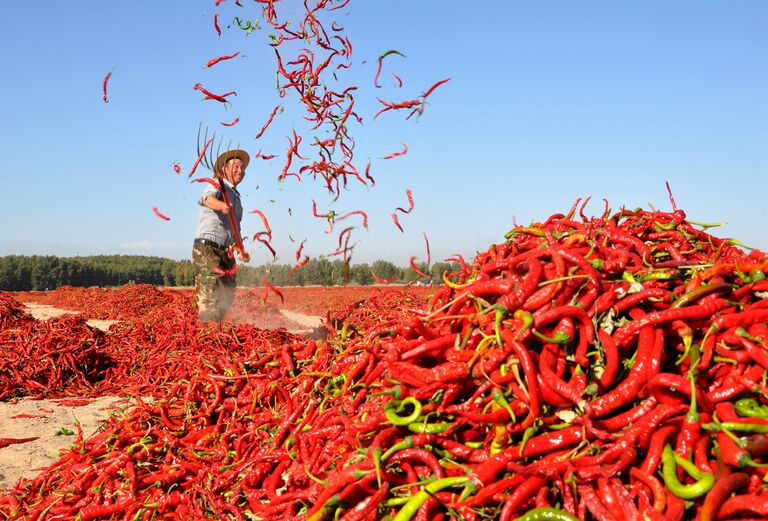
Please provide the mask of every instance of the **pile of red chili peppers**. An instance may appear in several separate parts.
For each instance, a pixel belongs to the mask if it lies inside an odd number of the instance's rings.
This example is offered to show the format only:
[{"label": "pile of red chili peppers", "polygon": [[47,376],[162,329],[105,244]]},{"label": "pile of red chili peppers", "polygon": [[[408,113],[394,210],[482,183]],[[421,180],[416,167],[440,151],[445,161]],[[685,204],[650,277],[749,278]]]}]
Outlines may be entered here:
[{"label": "pile of red chili peppers", "polygon": [[[55,465],[0,497],[0,513],[7,519],[79,518],[84,519],[155,519],[173,515],[187,519],[287,519],[500,520],[765,519],[768,514],[765,459],[768,454],[768,298],[768,254],[740,249],[695,227],[673,203],[673,212],[626,210],[589,218],[577,204],[567,212],[509,232],[506,241],[478,255],[456,273],[448,273],[427,304],[396,323],[342,328],[323,343],[288,336],[268,343],[233,337],[232,329],[205,329],[209,342],[201,350],[221,344],[239,349],[221,350],[155,400],[141,402],[121,419],[111,419],[94,438],[79,440]],[[178,348],[189,340],[191,330],[179,329],[175,341]],[[146,324],[142,341],[151,344],[154,324]]]}]

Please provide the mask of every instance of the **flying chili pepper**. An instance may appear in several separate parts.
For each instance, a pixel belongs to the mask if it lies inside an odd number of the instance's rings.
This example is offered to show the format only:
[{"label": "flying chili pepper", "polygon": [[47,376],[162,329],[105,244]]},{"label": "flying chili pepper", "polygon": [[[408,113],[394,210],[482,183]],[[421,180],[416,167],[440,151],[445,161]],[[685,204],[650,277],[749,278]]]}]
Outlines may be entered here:
[{"label": "flying chili pepper", "polygon": [[226,122],[222,122],[220,123],[224,126],[230,127],[233,126],[239,122],[239,117],[236,117],[233,121],[228,123]]},{"label": "flying chili pepper", "polygon": [[393,213],[392,212],[391,217],[393,221],[400,231],[404,233],[404,231],[400,223],[399,222],[398,217],[396,213]]},{"label": "flying chili pepper", "polygon": [[382,159],[389,159],[406,154],[408,150],[408,148],[407,144],[403,143],[404,149],[401,151],[392,153],[388,155],[383,157]]},{"label": "flying chili pepper", "polygon": [[254,158],[260,158],[264,160],[268,160],[273,158],[277,156],[273,154],[271,155],[266,155],[262,154],[261,149],[260,149],[258,153],[255,156],[254,154]]},{"label": "flying chili pepper", "polygon": [[269,235],[270,239],[272,235],[272,231],[268,221],[266,217],[263,213],[263,212],[257,209],[256,210],[252,210],[248,213],[254,214],[258,214],[261,218],[264,225],[266,229],[266,233]]},{"label": "flying chili pepper", "polygon": [[418,274],[423,277],[428,277],[428,275],[422,272],[418,267],[415,262],[416,258],[416,256],[412,256],[410,259],[410,267]]},{"label": "flying chili pepper", "polygon": [[388,284],[392,282],[396,279],[396,275],[388,279],[383,279],[378,276],[371,270],[371,274],[375,280],[381,284]]},{"label": "flying chili pepper", "polygon": [[213,21],[215,30],[216,30],[218,36],[221,36],[221,30],[218,24],[218,18],[219,14],[217,13],[215,13]]},{"label": "flying chili pepper", "polygon": [[429,241],[427,236],[425,232],[423,232],[424,239],[425,239],[427,255],[427,265],[431,265],[431,257]]},{"label": "flying chili pepper", "polygon": [[215,188],[218,190],[221,190],[221,185],[215,180],[211,178],[203,177],[199,178],[198,178],[191,180],[194,182],[206,182],[210,184]]},{"label": "flying chili pepper", "polygon": [[339,221],[344,219],[350,216],[355,214],[360,215],[363,217],[363,222],[362,224],[364,228],[368,228],[368,217],[366,213],[364,211],[360,210],[356,210],[347,213],[342,216],[338,217],[336,217],[336,221]]},{"label": "flying chili pepper", "polygon": [[181,167],[178,161],[173,163],[173,168],[176,174],[179,174],[181,171]]},{"label": "flying chili pepper", "polygon": [[392,74],[398,82],[398,87],[402,87],[403,83],[401,78],[396,74],[393,71]]},{"label": "flying chili pepper", "polygon": [[105,76],[103,80],[103,101],[108,104],[107,89],[107,84],[112,74],[112,71],[109,71]]},{"label": "flying chili pepper", "polygon": [[424,104],[420,99],[414,99],[396,103],[397,102],[388,102],[379,98],[376,99],[385,106],[385,107],[378,112],[374,115],[373,119],[375,119],[384,112],[391,110],[395,110],[406,109],[415,107],[417,108],[413,110],[424,110],[420,107]]},{"label": "flying chili pepper", "polygon": [[[275,287],[265,279],[263,279],[262,282],[267,290],[272,290],[271,291],[280,297],[282,303],[283,301],[284,303],[284,296],[280,290]],[[265,296],[263,300],[266,301],[268,295],[268,291],[265,291]]]},{"label": "flying chili pepper", "polygon": [[255,139],[259,139],[263,134],[267,128],[271,123],[275,115],[280,108],[280,106],[279,105],[274,108],[267,121],[256,136]]},{"label": "flying chili pepper", "polygon": [[310,259],[307,255],[302,260],[295,265],[291,270],[292,273],[296,271],[308,263]]},{"label": "flying chili pepper", "polygon": [[155,215],[164,220],[169,221],[170,219],[169,217],[161,213],[157,207],[153,207],[153,211],[155,214]]},{"label": "flying chili pepper", "polygon": [[339,233],[338,240],[338,251],[341,251],[342,245],[342,239],[346,234],[346,239],[348,243],[349,237],[354,227],[352,226],[346,228]]},{"label": "flying chili pepper", "polygon": [[429,88],[426,92],[422,94],[421,98],[425,99],[438,87],[449,81],[450,81],[451,78],[447,78],[437,82]]},{"label": "flying chili pepper", "polygon": [[396,210],[406,214],[410,213],[413,210],[414,206],[414,202],[411,188],[406,190],[406,195],[408,199],[409,203],[409,207],[407,210],[401,207],[397,207]]},{"label": "flying chili pepper", "polygon": [[296,255],[296,260],[298,261],[301,255],[301,253],[305,243],[306,243],[307,239],[304,239],[300,244],[300,245],[295,255]]},{"label": "flying chili pepper", "polygon": [[375,186],[375,181],[373,177],[369,173],[371,165],[371,162],[369,161],[366,167],[365,172],[365,177],[371,181],[371,185],[374,186]]},{"label": "flying chili pepper", "polygon": [[378,85],[378,79],[381,71],[383,59],[388,56],[394,54],[399,55],[405,58],[405,55],[399,51],[395,50],[389,50],[378,57],[378,66],[377,71],[374,78],[374,86],[380,89],[380,85]]},{"label": "flying chili pepper", "polygon": [[234,54],[221,56],[210,60],[207,62],[206,67],[211,67],[216,64],[222,61],[231,59],[239,55],[241,53],[238,51],[234,53]]},{"label": "flying chili pepper", "polygon": [[273,259],[276,258],[276,252],[272,246],[271,247],[270,241],[266,240],[261,237],[261,235],[265,234],[265,232],[259,232],[259,233],[254,234],[253,239],[263,244],[270,252],[273,256]]},{"label": "flying chili pepper", "polygon": [[227,0],[215,0],[215,6],[218,6],[225,1]]},{"label": "flying chili pepper", "polygon": [[195,90],[199,90],[207,97],[204,99],[210,99],[224,103],[229,101],[224,98],[231,95],[238,95],[233,91],[224,94],[218,95],[214,94],[207,90],[198,82],[194,87]]},{"label": "flying chili pepper", "polygon": [[200,163],[205,155],[207,149],[210,144],[214,141],[215,137],[215,133],[204,145],[198,157],[192,167],[187,177],[192,177],[197,167]]}]

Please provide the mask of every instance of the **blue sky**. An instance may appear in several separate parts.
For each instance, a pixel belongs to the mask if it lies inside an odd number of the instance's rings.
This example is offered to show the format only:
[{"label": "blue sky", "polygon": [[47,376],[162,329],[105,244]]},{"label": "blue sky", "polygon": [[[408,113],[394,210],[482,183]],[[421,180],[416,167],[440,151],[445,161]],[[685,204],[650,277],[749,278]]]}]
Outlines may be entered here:
[{"label": "blue sky", "polygon": [[[228,0],[216,7],[213,0],[110,2],[92,0],[46,1],[5,3],[0,24],[0,45],[4,52],[0,99],[0,154],[3,158],[0,254],[54,255],[137,254],[189,259],[201,186],[185,176],[196,158],[197,129],[200,122],[249,151],[279,154],[273,161],[253,160],[241,188],[245,210],[261,209],[270,220],[279,263],[292,263],[299,242],[307,238],[304,253],[316,257],[336,250],[337,236],[311,214],[311,200],[340,214],[361,208],[369,214],[369,229],[355,228],[353,263],[386,259],[405,266],[411,256],[427,260],[423,233],[429,237],[433,262],[457,252],[469,257],[501,239],[513,225],[543,220],[553,213],[566,212],[577,198],[592,197],[587,213],[601,214],[604,197],[613,207],[670,209],[665,183],[670,182],[676,201],[692,221],[728,223],[712,232],[766,250],[768,166],[768,5],[765,1],[590,2],[354,0],[336,14],[353,46],[352,69],[339,72],[339,86],[359,86],[355,107],[365,122],[349,126],[360,171],[371,159],[375,188],[352,182],[335,203],[319,181],[278,180],[292,128],[311,141],[296,96],[277,97],[274,58],[267,24],[247,35],[232,23],[235,16],[254,21],[262,15],[252,0]],[[414,98],[435,82],[452,78],[434,92],[422,117],[405,120],[405,114],[392,112],[371,119],[381,106],[375,98],[397,101]],[[202,100],[196,82],[214,92],[237,91],[230,106]],[[397,206],[407,206],[406,189],[413,189],[415,210],[400,218],[405,234],[396,229],[389,216]],[[379,90],[373,87],[377,56],[393,48],[406,55],[387,57]],[[301,0],[282,0],[277,11],[287,18],[300,12]],[[262,245],[246,243],[256,265],[273,259]],[[253,139],[277,104],[286,107],[260,139]],[[263,230],[258,216],[245,214],[243,236]],[[208,59],[238,51],[242,56],[205,69]],[[102,101],[102,79],[111,70],[108,105]],[[406,142],[409,153],[386,161],[380,158],[403,148]],[[172,219],[164,222],[152,213],[155,206]],[[220,38],[213,29],[213,13],[219,13]],[[220,125],[237,117],[241,121],[231,129]],[[337,222],[335,232],[360,220]],[[182,175],[173,173],[174,161],[181,163]],[[404,80],[398,89],[392,71]]]}]

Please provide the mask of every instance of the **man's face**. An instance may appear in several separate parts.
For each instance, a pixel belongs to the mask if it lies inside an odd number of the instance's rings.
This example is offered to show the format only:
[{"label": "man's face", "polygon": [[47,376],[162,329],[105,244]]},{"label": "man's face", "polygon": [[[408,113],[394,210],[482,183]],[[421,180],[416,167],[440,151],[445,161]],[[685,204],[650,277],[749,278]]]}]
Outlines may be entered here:
[{"label": "man's face", "polygon": [[225,178],[231,182],[235,185],[238,185],[243,179],[245,175],[245,169],[242,162],[239,158],[235,158],[227,161],[223,169]]}]

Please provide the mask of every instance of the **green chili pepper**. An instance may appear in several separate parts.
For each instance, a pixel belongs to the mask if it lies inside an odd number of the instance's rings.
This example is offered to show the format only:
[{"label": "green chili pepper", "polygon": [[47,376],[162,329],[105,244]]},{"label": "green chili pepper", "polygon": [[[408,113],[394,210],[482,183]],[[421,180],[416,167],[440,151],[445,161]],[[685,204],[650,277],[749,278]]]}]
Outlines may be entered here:
[{"label": "green chili pepper", "polygon": [[708,423],[702,424],[702,429],[710,431],[734,431],[764,434],[768,433],[768,424],[759,424],[732,422],[723,422],[721,423]]},{"label": "green chili pepper", "polygon": [[[715,478],[714,474],[701,471],[696,465],[676,454],[668,443],[662,451],[662,476],[667,487],[674,495],[683,499],[695,499],[707,493],[715,484]],[[679,465],[696,481],[691,484],[684,484],[680,482],[677,476],[677,465]]]},{"label": "green chili pepper", "polygon": [[541,420],[537,417],[532,425],[525,429],[521,442],[520,447],[520,455],[522,455],[524,449],[527,442],[536,432],[541,424]]},{"label": "green chili pepper", "polygon": [[402,508],[398,512],[392,521],[409,521],[416,513],[424,502],[433,495],[441,490],[466,483],[469,478],[465,476],[452,476],[436,480],[425,486],[422,490],[411,496]]},{"label": "green chili pepper", "polygon": [[495,336],[498,347],[502,347],[501,330],[501,324],[506,315],[509,311],[507,307],[502,305],[496,304],[498,305],[494,305],[495,315]]},{"label": "green chili pepper", "polygon": [[734,405],[735,410],[738,415],[745,417],[768,419],[768,406],[763,405],[761,406],[754,398],[745,398],[736,401]]},{"label": "green chili pepper", "polygon": [[380,458],[381,462],[384,462],[395,453],[401,450],[407,449],[413,447],[413,441],[410,436],[405,438],[399,442],[393,445],[382,454]]},{"label": "green chili pepper", "polygon": [[534,336],[547,343],[562,344],[567,343],[570,339],[570,335],[562,331],[557,331],[552,338],[547,337],[539,332],[535,329],[533,329],[532,332]]},{"label": "green chili pepper", "polygon": [[513,313],[513,318],[523,321],[523,327],[519,330],[515,336],[516,340],[521,334],[534,324],[534,319],[533,315],[528,311],[519,309]]},{"label": "green chili pepper", "polygon": [[577,521],[579,519],[557,508],[545,507],[540,507],[529,511],[522,515],[514,519],[514,521]]},{"label": "green chili pepper", "polygon": [[653,271],[640,277],[639,282],[645,282],[651,280],[668,280],[676,277],[677,273],[665,271]]},{"label": "green chili pepper", "polygon": [[[394,400],[388,403],[384,411],[387,420],[394,425],[399,426],[409,425],[415,421],[421,415],[422,409],[422,405],[418,400],[413,397],[408,397],[400,401]],[[402,411],[409,403],[414,409],[412,413],[407,416],[399,416],[397,413]]]},{"label": "green chili pepper", "polygon": [[502,390],[496,387],[492,393],[492,397],[494,401],[508,412],[512,421],[516,423],[516,416],[513,411],[510,405],[506,399]]},{"label": "green chili pepper", "polygon": [[450,428],[453,424],[448,422],[428,423],[418,423],[414,422],[408,424],[408,429],[414,433],[423,434],[436,434],[444,432]]}]

